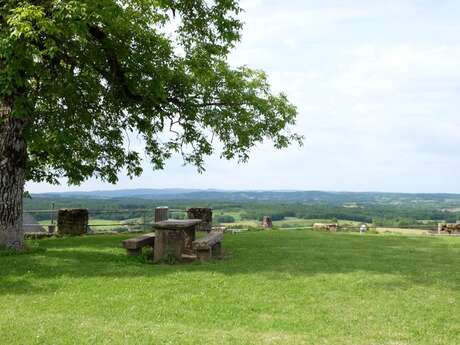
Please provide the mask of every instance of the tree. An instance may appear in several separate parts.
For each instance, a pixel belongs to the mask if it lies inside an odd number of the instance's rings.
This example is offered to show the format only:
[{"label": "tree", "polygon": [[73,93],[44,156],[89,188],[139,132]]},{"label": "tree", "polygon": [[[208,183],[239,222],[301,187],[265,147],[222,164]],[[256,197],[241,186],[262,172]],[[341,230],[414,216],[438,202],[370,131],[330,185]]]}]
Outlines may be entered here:
[{"label": "tree", "polygon": [[0,4],[0,188],[0,245],[20,249],[23,245],[21,225],[22,197],[25,181],[57,183],[59,178],[66,178],[69,184],[78,184],[92,176],[115,184],[119,171],[126,171],[130,177],[141,175],[141,153],[130,149],[129,138],[138,135],[145,143],[145,151],[155,169],[163,169],[165,161],[175,153],[181,153],[185,162],[203,170],[204,157],[219,150],[222,158],[247,161],[251,148],[268,138],[278,148],[284,148],[294,142],[301,142],[302,138],[288,129],[295,123],[297,111],[284,94],[272,95],[265,73],[247,67],[231,68],[227,62],[227,56],[239,39],[242,25],[237,16],[241,11],[237,0],[23,0],[2,0]]}]

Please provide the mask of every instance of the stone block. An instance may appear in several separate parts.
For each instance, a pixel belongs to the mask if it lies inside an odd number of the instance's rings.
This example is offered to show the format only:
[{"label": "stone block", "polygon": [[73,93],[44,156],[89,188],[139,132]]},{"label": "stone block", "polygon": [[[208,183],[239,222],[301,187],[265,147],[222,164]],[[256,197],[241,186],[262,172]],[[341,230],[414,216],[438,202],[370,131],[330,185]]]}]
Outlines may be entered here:
[{"label": "stone block", "polygon": [[86,234],[88,230],[88,225],[89,215],[87,209],[62,209],[58,211],[58,218],[57,223],[58,229],[58,233],[62,235],[74,235],[74,236]]},{"label": "stone block", "polygon": [[209,232],[213,229],[212,228],[213,213],[211,208],[191,208],[187,209],[187,215],[188,219],[200,219],[203,221],[196,228],[197,231],[204,231]]}]

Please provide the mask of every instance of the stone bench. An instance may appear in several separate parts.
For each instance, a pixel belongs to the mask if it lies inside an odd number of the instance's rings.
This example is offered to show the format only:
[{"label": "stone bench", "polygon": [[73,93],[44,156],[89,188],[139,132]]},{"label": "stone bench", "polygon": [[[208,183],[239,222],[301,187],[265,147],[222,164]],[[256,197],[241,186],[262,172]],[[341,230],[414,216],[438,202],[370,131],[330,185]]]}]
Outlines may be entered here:
[{"label": "stone bench", "polygon": [[193,242],[192,246],[195,253],[198,259],[206,260],[211,258],[217,256],[221,255],[221,242],[223,239],[223,232],[219,231],[213,231],[209,233],[204,237]]},{"label": "stone bench", "polygon": [[150,233],[152,234],[148,234],[133,238],[122,241],[123,247],[127,250],[127,254],[130,256],[138,256],[142,254],[142,248],[148,246],[154,247],[155,239],[155,233]]}]

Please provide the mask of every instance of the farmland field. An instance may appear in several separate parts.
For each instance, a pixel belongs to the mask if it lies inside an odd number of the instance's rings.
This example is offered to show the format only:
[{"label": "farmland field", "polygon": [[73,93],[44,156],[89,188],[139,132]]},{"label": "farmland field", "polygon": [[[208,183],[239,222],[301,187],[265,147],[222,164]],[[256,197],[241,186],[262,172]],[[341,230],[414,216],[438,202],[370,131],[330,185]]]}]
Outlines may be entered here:
[{"label": "farmland field", "polygon": [[[108,231],[118,228],[122,227],[122,222],[118,221],[119,220],[98,219],[91,218],[89,221],[89,224],[93,231],[101,232]],[[52,223],[51,222],[51,221],[47,219],[48,220],[43,220],[39,222],[41,225],[46,226]]]},{"label": "farmland field", "polygon": [[460,238],[395,235],[363,235],[344,233],[326,233],[309,231],[274,230],[269,232],[255,231],[225,236],[226,259],[202,263],[167,266],[147,264],[144,258],[127,258],[119,243],[128,235],[94,236],[43,240],[32,253],[24,255],[1,254],[0,297],[0,333],[4,344],[260,344],[441,345],[460,345],[460,270]]},{"label": "farmland field", "polygon": [[[277,220],[273,221],[273,226],[276,228],[307,228],[312,227],[314,223],[330,223],[333,221],[329,219],[304,219],[293,217],[287,217],[282,220]],[[223,225],[234,227],[251,227],[256,228],[261,227],[261,222],[256,220],[241,220],[233,223],[224,223]],[[346,227],[350,226],[359,227],[360,222],[349,221],[345,220],[334,220],[341,226]]]},{"label": "farmland field", "polygon": [[421,229],[405,228],[393,228],[377,227],[376,230],[379,233],[397,233],[404,234],[423,235],[430,235],[430,231]]}]

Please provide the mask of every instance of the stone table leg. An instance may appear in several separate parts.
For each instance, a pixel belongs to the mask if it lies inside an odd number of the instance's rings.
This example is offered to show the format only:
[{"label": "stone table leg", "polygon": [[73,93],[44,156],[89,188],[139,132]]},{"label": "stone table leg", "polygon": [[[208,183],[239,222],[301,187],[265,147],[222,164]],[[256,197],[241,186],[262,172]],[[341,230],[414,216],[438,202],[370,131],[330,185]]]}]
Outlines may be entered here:
[{"label": "stone table leg", "polygon": [[195,227],[183,230],[184,232],[185,243],[184,244],[184,248],[188,250],[192,250],[193,249],[192,246],[193,240],[194,242],[196,238],[196,234]]},{"label": "stone table leg", "polygon": [[154,249],[154,262],[160,262],[167,257],[171,255],[175,257],[177,261],[180,261],[185,245],[185,235],[184,231],[170,230],[156,230],[155,244]]}]

